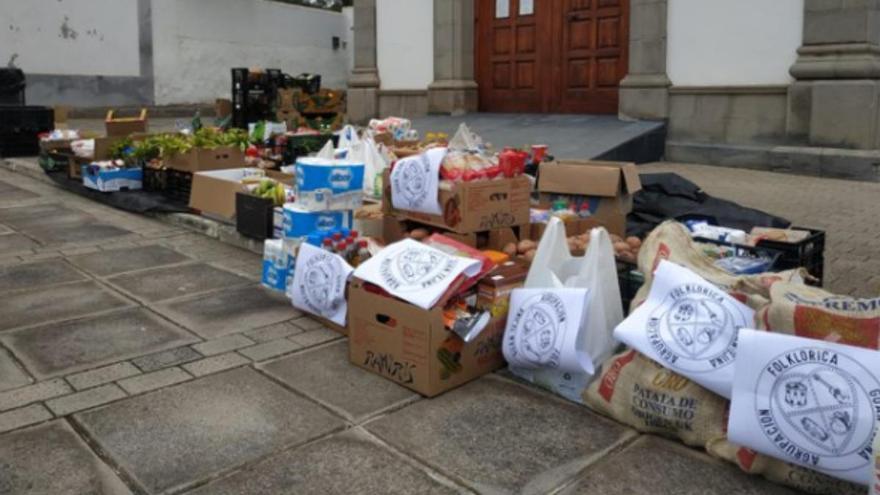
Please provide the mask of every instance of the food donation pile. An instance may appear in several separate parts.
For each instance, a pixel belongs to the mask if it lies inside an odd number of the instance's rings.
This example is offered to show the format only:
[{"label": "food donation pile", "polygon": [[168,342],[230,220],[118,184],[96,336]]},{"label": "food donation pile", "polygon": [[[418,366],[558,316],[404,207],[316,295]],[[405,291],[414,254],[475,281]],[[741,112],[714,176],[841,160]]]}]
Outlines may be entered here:
[{"label": "food donation pile", "polygon": [[[293,136],[266,124],[251,129],[265,138],[257,153],[248,133],[198,129],[183,136],[146,137],[117,142],[111,157],[86,164],[81,174],[106,190],[112,174],[126,171],[126,157],[136,156],[162,167],[192,168],[191,206],[208,215],[241,223],[247,196],[267,203],[262,285],[289,297],[293,305],[348,336],[350,362],[426,396],[435,396],[506,365],[513,374],[644,432],[674,437],[776,482],[817,494],[863,493],[874,468],[872,444],[880,409],[880,299],[854,299],[815,288],[815,266],[800,267],[788,254],[767,247],[810,245],[817,233],[808,229],[730,229],[701,218],[664,222],[643,239],[626,235],[626,217],[642,184],[633,164],[552,159],[545,146],[496,151],[463,124],[453,136],[431,132],[423,139],[405,118],[374,120],[364,130],[346,126],[312,153],[293,157],[272,151],[273,136]],[[248,167],[205,170],[197,163],[214,163],[220,148],[240,151]],[[638,291],[627,295],[620,274],[638,274]],[[285,166],[273,171],[268,163],[278,158]]]}]

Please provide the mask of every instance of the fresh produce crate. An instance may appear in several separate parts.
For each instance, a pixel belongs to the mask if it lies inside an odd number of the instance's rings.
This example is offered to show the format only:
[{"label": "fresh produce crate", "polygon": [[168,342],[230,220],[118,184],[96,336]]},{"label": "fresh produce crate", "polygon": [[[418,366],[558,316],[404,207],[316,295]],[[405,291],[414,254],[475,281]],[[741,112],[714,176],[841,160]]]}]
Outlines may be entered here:
[{"label": "fresh produce crate", "polygon": [[273,238],[274,218],[274,204],[271,200],[245,193],[238,192],[236,195],[236,227],[238,232],[245,236],[259,240],[269,239]]},{"label": "fresh produce crate", "polygon": [[160,193],[164,192],[167,186],[167,177],[166,170],[147,166],[143,166],[143,190],[149,192],[155,192]]},{"label": "fresh produce crate", "polygon": [[167,198],[172,201],[183,204],[189,204],[190,195],[192,187],[192,173],[165,168],[158,168],[143,166],[143,190],[150,192],[160,193]]}]

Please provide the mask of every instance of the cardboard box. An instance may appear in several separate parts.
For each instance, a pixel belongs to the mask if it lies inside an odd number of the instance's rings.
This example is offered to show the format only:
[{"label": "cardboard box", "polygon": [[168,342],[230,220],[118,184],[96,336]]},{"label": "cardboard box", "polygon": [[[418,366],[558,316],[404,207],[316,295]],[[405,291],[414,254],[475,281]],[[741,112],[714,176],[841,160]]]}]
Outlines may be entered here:
[{"label": "cardboard box", "polygon": [[451,183],[450,190],[440,189],[439,194],[439,202],[444,213],[440,216],[394,209],[392,205],[391,192],[390,172],[386,171],[383,178],[383,211],[387,214],[392,214],[402,219],[407,219],[442,228],[456,233],[465,234],[528,224],[530,208],[531,180],[523,176],[507,179]]},{"label": "cardboard box", "polygon": [[636,165],[632,163],[582,160],[563,160],[554,162],[541,163],[539,170],[538,190],[540,194],[541,207],[550,208],[555,198],[564,197],[588,208],[590,213],[590,219],[605,227],[610,233],[625,236],[627,214],[632,210],[633,194],[642,189]]},{"label": "cardboard box", "polygon": [[126,137],[133,133],[144,133],[148,132],[148,128],[147,109],[143,108],[138,116],[134,117],[117,117],[114,110],[108,110],[105,122],[106,136],[115,136]]},{"label": "cardboard box", "polygon": [[523,239],[529,239],[531,230],[529,225],[500,228],[482,232],[476,232],[464,234],[446,231],[442,229],[410,220],[401,219],[391,215],[386,215],[381,219],[382,227],[381,238],[386,245],[406,238],[409,231],[418,228],[423,228],[430,233],[439,233],[474,248],[481,250],[502,250],[504,246],[512,242],[515,243]]},{"label": "cardboard box", "polygon": [[[472,342],[465,344],[460,337],[444,328],[441,307],[425,310],[397,299],[376,294],[365,289],[361,280],[353,279],[349,288],[349,314],[348,318],[349,354],[352,363],[430,398],[505,366],[501,349],[504,326],[492,321]],[[454,370],[449,367],[450,358],[458,363]]]},{"label": "cardboard box", "polygon": [[288,183],[292,182],[294,176],[279,172],[254,168],[238,168],[194,173],[193,178],[189,206],[194,209],[201,211],[204,215],[231,222],[235,219],[236,209],[236,192],[247,192],[246,186],[240,181],[247,177],[257,177],[266,176]]},{"label": "cardboard box", "polygon": [[103,192],[109,192],[131,190],[138,190],[142,189],[143,175],[142,167],[124,169],[106,170],[93,168],[88,165],[82,165],[81,172],[83,184],[86,188],[97,190]]},{"label": "cardboard box", "polygon": [[224,119],[232,114],[232,100],[223,98],[219,98],[215,100],[215,119]]},{"label": "cardboard box", "polygon": [[232,146],[223,146],[211,149],[201,148],[194,148],[184,153],[179,153],[165,159],[165,165],[176,170],[190,172],[197,172],[228,169],[235,169],[244,167],[245,163],[245,154],[240,148]]}]

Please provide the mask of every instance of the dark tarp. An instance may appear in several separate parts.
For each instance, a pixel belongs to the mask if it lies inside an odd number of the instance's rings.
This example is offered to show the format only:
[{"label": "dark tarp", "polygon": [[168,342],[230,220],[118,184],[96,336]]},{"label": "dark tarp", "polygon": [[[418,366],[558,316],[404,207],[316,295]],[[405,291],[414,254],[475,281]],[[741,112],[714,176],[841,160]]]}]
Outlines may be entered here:
[{"label": "dark tarp", "polygon": [[722,226],[740,229],[749,232],[754,226],[785,228],[791,225],[788,220],[775,216],[725,200],[711,197],[701,190],[699,186],[674,173],[658,173],[654,174],[640,174],[642,189],[634,195],[633,211],[627,217],[627,234],[643,237],[664,220],[670,219],[683,220],[689,218],[707,218]]},{"label": "dark tarp", "polygon": [[149,212],[158,213],[174,213],[190,211],[187,205],[170,200],[159,193],[139,191],[102,192],[87,188],[79,181],[69,179],[65,170],[46,173],[60,187],[76,194],[113,207],[127,211],[141,214]]}]

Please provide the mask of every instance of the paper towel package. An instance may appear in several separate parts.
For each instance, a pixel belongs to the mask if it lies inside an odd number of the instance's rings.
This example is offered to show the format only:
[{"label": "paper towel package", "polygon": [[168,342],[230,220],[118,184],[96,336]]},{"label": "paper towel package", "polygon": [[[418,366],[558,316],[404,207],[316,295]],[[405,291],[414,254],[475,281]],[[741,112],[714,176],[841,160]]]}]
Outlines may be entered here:
[{"label": "paper towel package", "polygon": [[316,157],[302,157],[297,160],[295,167],[295,177],[297,205],[307,211],[348,210],[359,208],[363,203],[364,164],[347,160],[324,159]]},{"label": "paper towel package", "polygon": [[351,228],[353,221],[353,213],[349,211],[311,211],[301,208],[298,202],[286,204],[283,210],[283,230],[285,238],[296,238],[303,237],[315,232],[329,232],[335,229]]}]

